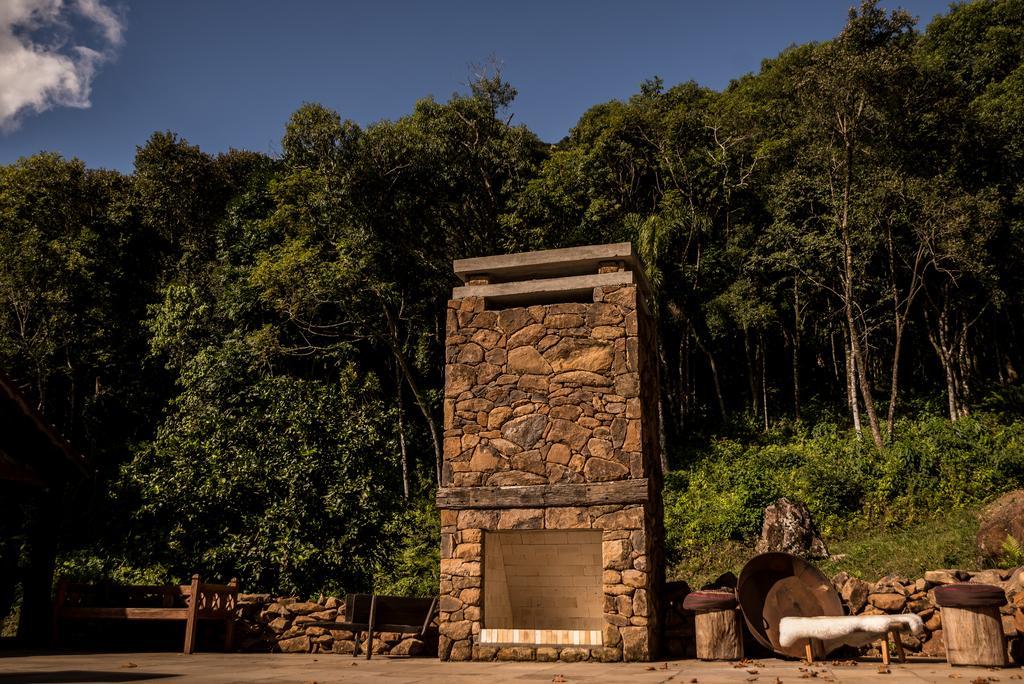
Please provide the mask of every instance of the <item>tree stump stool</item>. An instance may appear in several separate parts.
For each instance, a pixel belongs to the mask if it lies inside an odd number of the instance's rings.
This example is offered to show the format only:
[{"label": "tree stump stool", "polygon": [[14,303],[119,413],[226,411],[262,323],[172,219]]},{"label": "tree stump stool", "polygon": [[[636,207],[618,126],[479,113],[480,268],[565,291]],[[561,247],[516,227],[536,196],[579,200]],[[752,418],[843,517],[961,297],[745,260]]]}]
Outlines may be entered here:
[{"label": "tree stump stool", "polygon": [[703,660],[722,660],[731,661],[743,659],[743,642],[742,623],[737,601],[734,593],[722,591],[696,591],[687,595],[683,601],[683,609],[695,612],[696,658]]},{"label": "tree stump stool", "polygon": [[952,665],[966,665],[1000,667],[1007,666],[1006,645],[999,608],[1007,603],[1004,591],[1000,588],[992,585],[962,583],[937,587],[934,591],[936,605],[940,606],[947,662]]}]

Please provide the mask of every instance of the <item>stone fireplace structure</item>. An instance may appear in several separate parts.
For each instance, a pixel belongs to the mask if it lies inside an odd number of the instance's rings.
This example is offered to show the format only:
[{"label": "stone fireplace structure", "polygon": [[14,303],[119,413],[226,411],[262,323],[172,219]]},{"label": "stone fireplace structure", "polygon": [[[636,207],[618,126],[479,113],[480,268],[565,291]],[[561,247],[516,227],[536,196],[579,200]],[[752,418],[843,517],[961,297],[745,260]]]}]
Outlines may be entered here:
[{"label": "stone fireplace structure", "polygon": [[453,266],[464,285],[455,288],[447,309],[443,480],[437,498],[442,518],[439,657],[443,660],[649,660],[658,652],[658,601],[663,583],[661,465],[658,437],[658,382],[655,329],[649,307],[649,287],[630,243],[622,243],[459,260]]}]

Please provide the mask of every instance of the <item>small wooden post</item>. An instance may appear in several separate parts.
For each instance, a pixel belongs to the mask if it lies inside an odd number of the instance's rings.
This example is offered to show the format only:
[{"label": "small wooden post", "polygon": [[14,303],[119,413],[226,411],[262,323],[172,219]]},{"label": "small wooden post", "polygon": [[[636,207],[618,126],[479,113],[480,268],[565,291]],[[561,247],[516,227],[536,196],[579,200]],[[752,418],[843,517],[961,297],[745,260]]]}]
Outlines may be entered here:
[{"label": "small wooden post", "polygon": [[190,654],[194,653],[196,636],[198,623],[198,613],[200,598],[200,578],[198,574],[194,574],[191,579],[190,593],[186,625],[184,648],[184,654]]},{"label": "small wooden post", "polygon": [[881,655],[883,665],[888,666],[890,663],[890,657],[889,652],[888,641],[889,635],[885,634],[882,639],[880,643]]},{"label": "small wooden post", "polygon": [[960,607],[945,606],[940,609],[943,626],[943,638],[945,645],[947,660],[951,665],[969,665],[993,667],[1003,667],[1007,665],[1005,640],[999,608],[995,606]]},{"label": "small wooden post", "polygon": [[742,628],[740,614],[734,607],[723,610],[701,611],[695,614],[696,656],[702,660],[717,660],[734,661],[743,659]]},{"label": "small wooden post", "polygon": [[813,647],[812,643],[810,639],[808,639],[805,645],[805,658],[808,664],[813,664],[814,660],[813,651]]},{"label": "small wooden post", "polygon": [[892,639],[895,646],[898,658],[901,663],[906,662],[906,654],[901,640],[900,631],[898,630],[892,630],[891,633]]},{"label": "small wooden post", "polygon": [[376,604],[377,598],[375,594],[371,596],[371,603],[368,627],[368,634],[366,652],[366,659],[370,660],[372,655],[373,647],[373,638],[375,623]]}]

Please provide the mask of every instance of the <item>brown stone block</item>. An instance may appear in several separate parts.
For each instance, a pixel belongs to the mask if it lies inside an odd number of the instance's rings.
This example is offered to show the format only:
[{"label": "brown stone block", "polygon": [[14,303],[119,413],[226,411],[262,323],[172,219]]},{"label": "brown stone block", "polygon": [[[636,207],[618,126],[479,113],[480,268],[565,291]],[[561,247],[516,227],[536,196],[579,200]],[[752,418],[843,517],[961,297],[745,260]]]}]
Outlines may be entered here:
[{"label": "brown stone block", "polygon": [[628,661],[646,661],[650,659],[650,650],[648,628],[639,626],[621,627],[620,632],[623,642],[623,660]]},{"label": "brown stone block", "polygon": [[612,540],[607,540],[602,542],[602,557],[604,569],[611,570],[625,570],[631,567],[631,554],[632,548],[628,540],[622,539],[616,539]]},{"label": "brown stone block", "polygon": [[550,334],[552,335],[547,335],[543,338],[535,345],[539,351],[544,352],[548,349],[556,344],[561,338],[559,335]]},{"label": "brown stone block", "polygon": [[507,335],[510,335],[518,331],[527,325],[533,322],[532,317],[526,309],[521,307],[506,309],[497,312],[497,327]]},{"label": "brown stone block", "polygon": [[481,545],[477,543],[460,543],[455,548],[454,557],[466,560],[479,560],[482,554],[481,549]]},{"label": "brown stone block", "polygon": [[621,326],[597,326],[591,331],[591,335],[594,339],[603,340],[611,340],[619,338],[625,335],[625,332]]},{"label": "brown stone block", "polygon": [[582,409],[578,406],[572,405],[559,405],[551,409],[548,416],[553,419],[559,419],[571,421],[576,421],[582,413]]},{"label": "brown stone block", "polygon": [[507,509],[500,511],[498,522],[498,529],[508,530],[517,529],[542,529],[544,525],[544,509]]},{"label": "brown stone block", "polygon": [[550,647],[538,647],[536,650],[536,660],[540,662],[553,662],[558,660],[558,656],[559,654],[557,649]]},{"label": "brown stone block", "polygon": [[605,647],[598,649],[592,649],[592,654],[596,654],[596,658],[601,662],[618,662],[623,660],[622,649],[615,647]]},{"label": "brown stone block", "polygon": [[586,508],[578,507],[553,507],[544,510],[544,525],[545,529],[582,529],[591,527],[588,513]]},{"label": "brown stone block", "polygon": [[629,530],[642,528],[644,523],[644,515],[642,507],[638,506],[631,506],[601,515],[594,520],[594,526],[603,529],[612,529]]},{"label": "brown stone block", "polygon": [[475,365],[483,360],[484,352],[483,348],[479,345],[472,342],[468,342],[462,346],[458,353],[457,362],[462,364]]},{"label": "brown stone block", "polygon": [[611,381],[603,375],[588,371],[567,371],[552,376],[550,381],[554,384],[569,385],[578,385],[592,387],[598,387],[610,385]]},{"label": "brown stone block", "polygon": [[649,615],[649,607],[647,589],[639,588],[634,592],[633,601],[633,614],[637,616],[646,617]]},{"label": "brown stone block", "polygon": [[627,423],[626,431],[622,448],[625,452],[640,452],[642,448],[641,441],[641,428],[639,420],[630,419]]},{"label": "brown stone block", "polygon": [[502,661],[530,661],[535,659],[535,652],[533,648],[523,647],[505,647],[498,650],[496,656],[497,660]]},{"label": "brown stone block", "polygon": [[533,447],[541,438],[548,423],[548,418],[540,414],[530,414],[511,419],[504,424],[501,429],[502,437],[526,449]]},{"label": "brown stone block", "polygon": [[595,436],[588,441],[586,448],[591,456],[603,459],[611,459],[613,450],[611,441],[604,439],[600,439],[596,437],[600,428],[595,428],[594,432]]},{"label": "brown stone block", "polygon": [[611,303],[595,303],[588,308],[587,315],[587,325],[591,327],[606,326],[616,326],[623,321],[623,313],[620,307]]},{"label": "brown stone block", "polygon": [[502,341],[502,336],[500,332],[488,329],[482,329],[477,331],[472,335],[471,340],[485,350],[490,350],[496,347]]},{"label": "brown stone block", "polygon": [[575,450],[582,450],[590,435],[590,431],[576,423],[566,420],[554,419],[550,421],[550,426],[545,437],[549,442],[560,442],[568,445]]},{"label": "brown stone block", "polygon": [[566,663],[581,662],[589,659],[590,655],[589,649],[573,647],[562,648],[559,654],[559,660]]},{"label": "brown stone block", "polygon": [[584,476],[589,481],[596,482],[609,481],[621,479],[630,473],[628,468],[616,462],[599,458],[593,457],[586,460],[584,468]]},{"label": "brown stone block", "polygon": [[616,597],[616,613],[625,618],[630,618],[633,614],[633,600],[631,596],[623,594]]},{"label": "brown stone block", "polygon": [[481,510],[470,509],[466,510],[462,510],[458,512],[458,529],[462,530],[467,528],[488,529],[495,529],[498,521],[498,511],[487,511]]},{"label": "brown stone block", "polygon": [[550,446],[547,453],[546,460],[551,463],[555,463],[563,465],[567,465],[571,457],[571,451],[569,447],[564,444],[556,443]]},{"label": "brown stone block", "polygon": [[549,388],[549,380],[548,376],[542,375],[524,375],[519,377],[516,385],[517,389],[523,392],[529,392],[546,393]]},{"label": "brown stone block", "polygon": [[647,586],[648,578],[647,573],[633,569],[627,569],[622,572],[622,583],[625,585],[636,588],[645,587]]},{"label": "brown stone block", "polygon": [[604,373],[612,369],[613,349],[611,345],[605,342],[587,339],[564,339],[544,353],[544,357],[549,361],[553,370],[559,373],[563,372],[581,370],[596,373]]},{"label": "brown stone block", "polygon": [[481,310],[477,315],[472,318],[471,326],[475,328],[492,329],[496,326],[498,319],[497,313],[492,311],[485,311]]},{"label": "brown stone block", "polygon": [[583,325],[584,321],[583,317],[577,314],[550,314],[545,317],[544,324],[547,328],[559,330],[570,328],[577,328]]},{"label": "brown stone block", "polygon": [[477,372],[475,367],[461,364],[451,364],[446,367],[445,397],[458,397],[461,393],[470,389],[476,384]]},{"label": "brown stone block", "polygon": [[476,366],[477,370],[477,374],[476,381],[477,385],[486,385],[490,383],[500,376],[503,371],[501,366],[485,362]]},{"label": "brown stone block", "polygon": [[506,462],[499,456],[495,448],[489,445],[480,444],[475,449],[469,464],[470,469],[477,472],[488,472],[509,467]]},{"label": "brown stone block", "polygon": [[547,476],[520,470],[509,470],[488,475],[485,482],[489,486],[517,486],[536,485],[547,484]]},{"label": "brown stone block", "polygon": [[511,349],[524,346],[533,347],[545,336],[546,331],[544,326],[538,323],[534,323],[523,328],[508,338],[507,348]]}]

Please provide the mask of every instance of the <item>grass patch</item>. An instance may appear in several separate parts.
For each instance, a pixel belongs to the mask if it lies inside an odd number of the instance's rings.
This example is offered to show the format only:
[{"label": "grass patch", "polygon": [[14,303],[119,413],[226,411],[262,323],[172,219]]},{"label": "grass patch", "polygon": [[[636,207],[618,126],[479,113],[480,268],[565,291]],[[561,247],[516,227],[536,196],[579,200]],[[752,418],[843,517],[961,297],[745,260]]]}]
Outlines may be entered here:
[{"label": "grass patch", "polygon": [[[834,559],[817,561],[816,565],[829,577],[841,571],[868,581],[874,581],[886,575],[896,574],[909,578],[919,578],[928,570],[953,567],[965,569],[980,569],[982,565],[974,546],[978,523],[975,510],[958,510],[900,529],[857,528],[838,538],[825,540]],[[751,545],[731,541],[715,545],[700,553],[683,559],[670,569],[669,579],[687,581],[692,588],[700,588],[726,572],[739,573],[746,562],[756,554]]]},{"label": "grass patch", "polygon": [[975,539],[978,528],[976,512],[970,509],[951,512],[903,529],[884,530],[870,529],[859,529],[829,544],[830,553],[841,558],[822,562],[818,566],[829,575],[842,571],[861,578],[872,581],[889,574],[896,574],[909,578],[921,577],[926,570],[955,567],[966,569],[979,569],[983,565],[975,549]]}]

